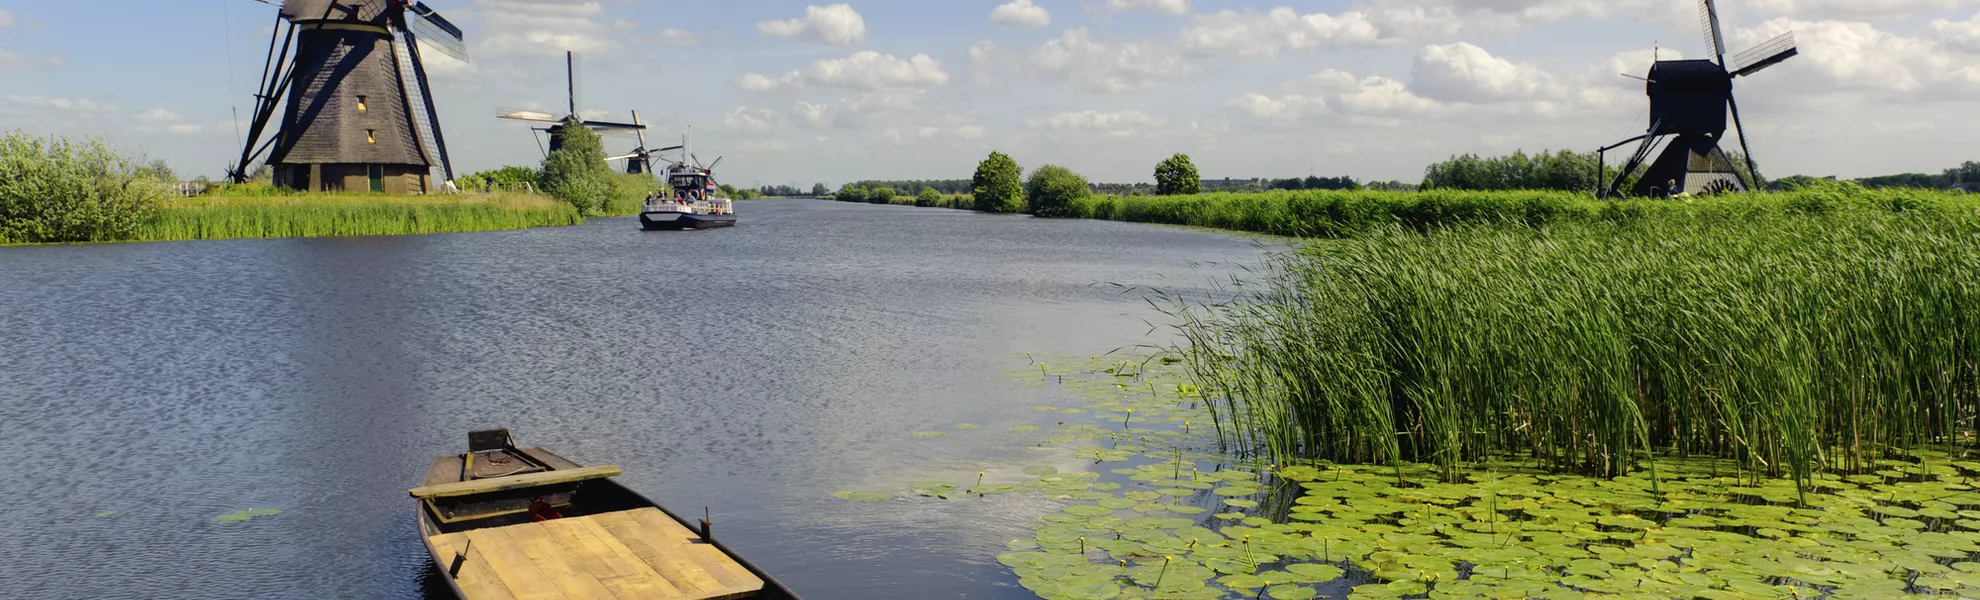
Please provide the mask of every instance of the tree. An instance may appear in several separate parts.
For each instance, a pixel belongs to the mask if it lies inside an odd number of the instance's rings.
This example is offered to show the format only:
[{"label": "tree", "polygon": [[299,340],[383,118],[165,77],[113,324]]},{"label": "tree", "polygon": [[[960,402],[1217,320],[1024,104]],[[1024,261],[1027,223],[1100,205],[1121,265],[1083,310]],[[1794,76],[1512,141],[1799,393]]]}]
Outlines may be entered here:
[{"label": "tree", "polygon": [[870,189],[866,192],[865,201],[872,204],[890,204],[896,197],[897,191],[890,187],[880,187]]},{"label": "tree", "polygon": [[824,183],[816,183],[812,188],[811,195],[819,198],[823,198],[831,194],[829,188]]},{"label": "tree", "polygon": [[1949,185],[1980,183],[1980,162],[1966,161],[1961,166],[1946,171],[1944,175]]},{"label": "tree", "polygon": [[993,151],[977,168],[971,183],[976,211],[1001,213],[1024,213],[1024,192],[1022,182],[1022,169],[1014,159],[1000,152]]},{"label": "tree", "polygon": [[1200,174],[1187,155],[1178,153],[1158,164],[1155,171],[1158,195],[1191,195],[1200,193],[1201,188]]},{"label": "tree", "polygon": [[128,238],[151,218],[172,189],[100,139],[74,140],[59,137],[45,140],[20,131],[0,136],[0,243],[30,243],[100,241]]},{"label": "tree", "polygon": [[1035,169],[1025,185],[1026,195],[1032,214],[1043,217],[1066,217],[1071,215],[1072,204],[1090,193],[1089,183],[1085,178],[1063,167],[1048,165]]},{"label": "tree", "polygon": [[155,159],[136,168],[136,175],[149,178],[168,184],[176,184],[181,182],[175,172],[164,159]]},{"label": "tree", "polygon": [[916,197],[915,205],[921,207],[933,207],[939,205],[943,197],[942,193],[931,187],[924,187]]},{"label": "tree", "polygon": [[565,122],[561,133],[562,145],[544,160],[541,178],[543,191],[571,204],[584,214],[597,214],[603,209],[612,190],[610,174],[599,136],[574,118]]}]

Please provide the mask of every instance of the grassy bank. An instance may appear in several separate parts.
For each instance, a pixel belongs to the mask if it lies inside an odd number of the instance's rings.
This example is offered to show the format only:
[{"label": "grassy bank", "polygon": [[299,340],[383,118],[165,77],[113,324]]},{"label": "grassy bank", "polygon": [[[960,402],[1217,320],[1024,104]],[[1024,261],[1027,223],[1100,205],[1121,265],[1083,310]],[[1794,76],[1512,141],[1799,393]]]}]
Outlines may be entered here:
[{"label": "grassy bank", "polygon": [[1980,288],[1980,216],[1973,201],[1941,194],[1863,193],[1856,189],[1592,209],[1567,197],[1548,200],[1566,207],[1531,226],[1516,219],[1445,219],[1452,225],[1421,231],[1398,225],[1377,226],[1287,254],[1233,302],[1182,309],[1192,365],[1220,417],[1221,429],[1238,447],[1284,460],[1299,457],[1358,462],[1418,461],[1437,464],[1453,477],[1461,464],[1511,452],[1554,468],[1600,475],[1623,474],[1656,456],[1693,455],[1735,458],[1748,475],[1786,475],[1806,484],[1816,472],[1875,472],[1888,451],[1971,439],[1980,410]]},{"label": "grassy bank", "polygon": [[299,195],[220,195],[168,200],[130,239],[136,241],[392,235],[503,230],[535,227],[577,225],[584,221],[570,205],[544,196],[519,193],[500,193],[485,195],[396,196],[319,194]]}]

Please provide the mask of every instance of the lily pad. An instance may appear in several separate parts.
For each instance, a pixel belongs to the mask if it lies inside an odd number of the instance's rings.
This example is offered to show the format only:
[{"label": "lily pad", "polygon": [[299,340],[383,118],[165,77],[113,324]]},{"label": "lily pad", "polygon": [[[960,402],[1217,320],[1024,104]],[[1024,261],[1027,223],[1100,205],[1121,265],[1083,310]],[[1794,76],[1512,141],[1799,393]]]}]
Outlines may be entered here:
[{"label": "lily pad", "polygon": [[914,437],[925,438],[946,437],[949,433],[938,431],[922,431],[913,433]]},{"label": "lily pad", "polygon": [[241,523],[255,518],[271,516],[282,514],[283,510],[275,509],[252,508],[246,510],[217,516],[211,519],[212,523],[223,524]]}]

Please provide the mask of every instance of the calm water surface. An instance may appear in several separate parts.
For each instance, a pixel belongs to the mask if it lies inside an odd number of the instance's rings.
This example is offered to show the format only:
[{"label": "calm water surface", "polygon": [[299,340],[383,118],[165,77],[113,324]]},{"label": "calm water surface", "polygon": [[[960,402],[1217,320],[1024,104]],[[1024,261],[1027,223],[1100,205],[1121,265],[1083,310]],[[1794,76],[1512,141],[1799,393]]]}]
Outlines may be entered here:
[{"label": "calm water surface", "polygon": [[[11,467],[0,490],[0,598],[438,598],[406,493],[435,456],[463,451],[468,429],[507,425],[524,445],[542,445],[580,462],[623,466],[621,481],[684,513],[711,506],[719,536],[808,598],[1031,598],[993,557],[1055,503],[1033,494],[957,503],[930,500],[861,504],[833,499],[835,489],[887,490],[918,479],[967,480],[986,465],[1048,464],[1064,454],[1025,450],[1038,436],[1006,432],[1062,392],[1024,385],[1010,374],[1024,352],[1085,355],[1166,339],[1143,300],[1108,283],[1200,291],[1261,254],[1252,242],[1213,233],[1096,221],[1055,221],[941,210],[779,200],[744,204],[744,226],[710,233],[643,233],[628,219],[597,220],[585,227],[409,237],[0,248],[0,451]],[[224,526],[211,518],[251,507],[283,509],[280,515]],[[985,428],[930,441],[909,435],[963,422]]]}]

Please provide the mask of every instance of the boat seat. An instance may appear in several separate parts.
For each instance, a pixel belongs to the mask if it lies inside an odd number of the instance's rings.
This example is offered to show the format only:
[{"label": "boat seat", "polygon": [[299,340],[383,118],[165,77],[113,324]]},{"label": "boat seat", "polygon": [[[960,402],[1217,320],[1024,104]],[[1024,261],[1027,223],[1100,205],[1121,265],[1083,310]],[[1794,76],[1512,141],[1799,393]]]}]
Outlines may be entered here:
[{"label": "boat seat", "polygon": [[492,478],[453,482],[413,488],[407,491],[412,497],[421,499],[452,498],[571,483],[614,477],[622,474],[620,467],[609,465],[563,469]]}]

